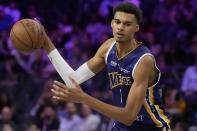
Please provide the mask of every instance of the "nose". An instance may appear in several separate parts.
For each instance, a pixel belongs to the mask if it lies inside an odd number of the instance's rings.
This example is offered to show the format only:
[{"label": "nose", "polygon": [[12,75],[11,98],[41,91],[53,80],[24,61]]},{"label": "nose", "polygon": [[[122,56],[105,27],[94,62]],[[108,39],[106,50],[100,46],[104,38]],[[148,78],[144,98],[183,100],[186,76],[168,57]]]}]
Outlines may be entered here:
[{"label": "nose", "polygon": [[124,28],[124,26],[121,22],[118,26],[118,31],[122,31]]}]

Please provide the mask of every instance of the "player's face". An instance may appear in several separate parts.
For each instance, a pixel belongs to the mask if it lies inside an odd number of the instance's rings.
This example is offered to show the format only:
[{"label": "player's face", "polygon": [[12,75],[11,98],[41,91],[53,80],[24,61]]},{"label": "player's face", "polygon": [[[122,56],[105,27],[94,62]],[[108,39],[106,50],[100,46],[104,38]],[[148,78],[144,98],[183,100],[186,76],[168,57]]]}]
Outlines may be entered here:
[{"label": "player's face", "polygon": [[114,16],[114,19],[112,20],[111,25],[113,32],[114,38],[115,38],[117,42],[122,43],[126,42],[132,39],[133,39],[134,35],[134,33],[138,31],[139,29],[139,25],[137,23],[137,19],[136,21],[135,15],[127,13],[121,12],[116,12]]}]

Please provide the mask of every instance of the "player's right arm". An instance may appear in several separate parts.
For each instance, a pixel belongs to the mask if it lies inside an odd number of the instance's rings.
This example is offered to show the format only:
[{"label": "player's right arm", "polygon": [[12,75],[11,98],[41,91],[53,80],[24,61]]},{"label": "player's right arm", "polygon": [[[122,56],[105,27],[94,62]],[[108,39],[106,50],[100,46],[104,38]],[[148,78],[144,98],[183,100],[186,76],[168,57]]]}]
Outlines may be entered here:
[{"label": "player's right arm", "polygon": [[83,83],[84,82],[92,77],[97,73],[102,70],[105,66],[105,56],[110,46],[114,41],[114,39],[112,38],[103,43],[96,53],[94,57],[92,58],[87,62],[83,64],[75,71],[70,67],[68,63],[64,60],[57,50],[56,48],[47,35],[46,36],[46,41],[44,45],[43,46],[44,49],[47,53],[49,58],[56,70],[60,76],[68,86],[72,86],[72,84],[70,80],[69,81],[68,76],[70,76],[75,79],[75,81],[79,84]]}]

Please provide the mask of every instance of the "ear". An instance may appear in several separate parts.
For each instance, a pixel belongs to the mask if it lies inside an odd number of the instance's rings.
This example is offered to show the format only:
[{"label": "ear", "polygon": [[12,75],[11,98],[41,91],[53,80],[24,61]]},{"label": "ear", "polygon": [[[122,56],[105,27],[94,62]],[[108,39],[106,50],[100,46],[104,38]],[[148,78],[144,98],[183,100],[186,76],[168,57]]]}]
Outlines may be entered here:
[{"label": "ear", "polygon": [[111,28],[113,28],[114,20],[113,18],[111,21]]},{"label": "ear", "polygon": [[138,32],[139,30],[139,25],[137,23],[136,26],[135,32]]}]

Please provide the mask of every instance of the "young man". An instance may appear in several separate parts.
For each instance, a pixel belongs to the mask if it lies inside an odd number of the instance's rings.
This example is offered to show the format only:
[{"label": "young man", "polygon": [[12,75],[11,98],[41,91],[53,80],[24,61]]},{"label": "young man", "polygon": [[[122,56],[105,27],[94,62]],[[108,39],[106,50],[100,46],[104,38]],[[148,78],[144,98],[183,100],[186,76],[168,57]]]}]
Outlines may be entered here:
[{"label": "young man", "polygon": [[[111,26],[113,30],[113,38],[109,39],[101,45],[93,58],[92,58],[86,63],[81,66],[75,71],[64,61],[49,39],[48,40],[44,47],[51,61],[66,84],[66,85],[56,81],[53,86],[52,92],[54,93],[54,99],[86,104],[93,109],[115,120],[116,120],[112,129],[112,131],[157,131],[170,130],[170,120],[163,108],[161,100],[161,89],[157,85],[160,78],[160,72],[155,63],[155,61],[149,49],[140,42],[134,39],[134,35],[139,29],[139,25],[141,18],[141,10],[133,4],[128,2],[119,4],[113,9],[114,17],[111,22]],[[94,98],[83,92],[79,85],[80,84],[93,76],[104,68],[106,65],[107,67],[113,94],[113,100],[114,106],[105,103]],[[70,79],[72,83],[69,81],[68,76],[71,76]],[[74,87],[76,88],[69,88]]]}]

